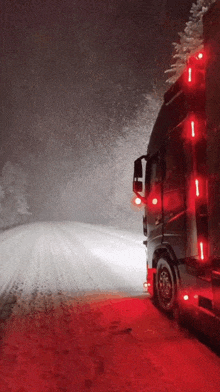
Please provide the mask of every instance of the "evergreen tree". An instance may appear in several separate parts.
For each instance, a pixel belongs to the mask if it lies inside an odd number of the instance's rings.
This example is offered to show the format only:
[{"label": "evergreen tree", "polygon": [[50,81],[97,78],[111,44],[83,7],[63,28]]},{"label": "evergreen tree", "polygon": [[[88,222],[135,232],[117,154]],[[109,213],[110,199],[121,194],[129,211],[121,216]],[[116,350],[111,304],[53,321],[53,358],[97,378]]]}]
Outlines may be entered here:
[{"label": "evergreen tree", "polygon": [[27,175],[19,165],[14,165],[10,162],[7,162],[4,166],[2,171],[2,175],[0,178],[0,229],[10,228],[11,227],[18,224],[23,223],[27,220],[27,216],[31,214],[28,210],[27,197]]},{"label": "evergreen tree", "polygon": [[203,49],[203,26],[202,19],[204,14],[209,8],[216,0],[197,0],[197,3],[192,5],[190,12],[191,14],[184,30],[184,32],[179,32],[180,39],[180,43],[173,43],[175,49],[175,53],[172,58],[176,61],[171,65],[171,69],[164,72],[171,72],[174,74],[166,81],[170,83],[174,83],[179,77],[182,73],[186,65],[187,59],[196,52]]}]

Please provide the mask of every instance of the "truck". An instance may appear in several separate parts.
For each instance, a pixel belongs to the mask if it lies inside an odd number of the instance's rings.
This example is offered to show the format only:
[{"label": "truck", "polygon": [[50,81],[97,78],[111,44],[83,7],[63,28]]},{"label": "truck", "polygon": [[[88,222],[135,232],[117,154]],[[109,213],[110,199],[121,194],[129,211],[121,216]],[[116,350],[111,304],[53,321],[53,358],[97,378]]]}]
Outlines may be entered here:
[{"label": "truck", "polygon": [[204,37],[204,48],[196,52],[188,59],[184,72],[164,95],[164,100],[152,130],[146,153],[134,161],[133,189],[137,203],[142,204],[144,212],[143,221],[143,231],[146,238],[144,242],[147,252],[145,288],[160,308],[167,313],[181,312],[181,314],[190,314],[204,327],[215,334],[219,341],[220,305],[220,1],[216,1],[203,17]]}]

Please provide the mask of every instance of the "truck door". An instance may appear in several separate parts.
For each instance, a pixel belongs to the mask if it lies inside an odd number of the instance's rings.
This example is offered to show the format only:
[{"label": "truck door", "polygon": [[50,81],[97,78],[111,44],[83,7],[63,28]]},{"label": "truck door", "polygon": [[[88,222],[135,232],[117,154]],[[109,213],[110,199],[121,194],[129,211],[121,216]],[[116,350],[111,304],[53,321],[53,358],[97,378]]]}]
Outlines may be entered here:
[{"label": "truck door", "polygon": [[153,253],[156,246],[162,242],[162,223],[163,225],[162,216],[162,173],[161,158],[159,153],[157,155],[149,159],[148,159],[146,167],[146,180],[145,180],[147,204],[145,208],[145,214],[144,221],[147,222],[148,253],[149,261],[151,258]]},{"label": "truck door", "polygon": [[174,251],[178,259],[185,258],[186,236],[186,172],[187,168],[184,149],[184,144],[181,135],[181,128],[175,128],[170,133],[166,143],[164,158],[164,162],[165,172],[163,184],[163,211],[164,217],[163,238],[163,242],[169,244]]}]

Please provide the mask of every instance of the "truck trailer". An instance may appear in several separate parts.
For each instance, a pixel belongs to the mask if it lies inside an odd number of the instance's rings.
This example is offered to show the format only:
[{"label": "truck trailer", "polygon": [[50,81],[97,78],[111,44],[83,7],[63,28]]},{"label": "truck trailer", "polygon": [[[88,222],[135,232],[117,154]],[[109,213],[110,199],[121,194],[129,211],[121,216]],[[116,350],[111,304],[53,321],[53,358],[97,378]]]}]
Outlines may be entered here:
[{"label": "truck trailer", "polygon": [[165,94],[163,102],[151,134],[146,154],[138,158],[134,164],[133,190],[139,203],[144,207],[143,230],[146,237],[147,257],[146,267],[147,277],[144,286],[163,311],[170,313],[180,308],[182,312],[193,314],[205,328],[215,327],[218,335],[220,319],[220,1],[216,1],[203,17],[204,33],[204,49],[194,53],[188,60],[184,72]]}]

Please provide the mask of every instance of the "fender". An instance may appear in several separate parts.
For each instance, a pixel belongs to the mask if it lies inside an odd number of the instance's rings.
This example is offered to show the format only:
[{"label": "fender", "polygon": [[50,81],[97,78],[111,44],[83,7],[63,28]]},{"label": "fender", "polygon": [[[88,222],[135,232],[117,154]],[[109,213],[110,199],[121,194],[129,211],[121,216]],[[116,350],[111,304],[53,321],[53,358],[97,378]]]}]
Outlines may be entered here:
[{"label": "fender", "polygon": [[147,289],[148,292],[153,298],[154,294],[154,286],[156,271],[157,261],[159,257],[166,254],[168,258],[171,262],[170,265],[173,269],[175,274],[176,280],[177,285],[179,286],[180,278],[178,265],[182,263],[182,262],[177,259],[174,252],[172,248],[169,244],[165,243],[164,244],[158,245],[155,250],[153,257],[152,268],[149,267],[149,264],[147,260],[147,282],[144,283],[144,287],[145,291]]}]

